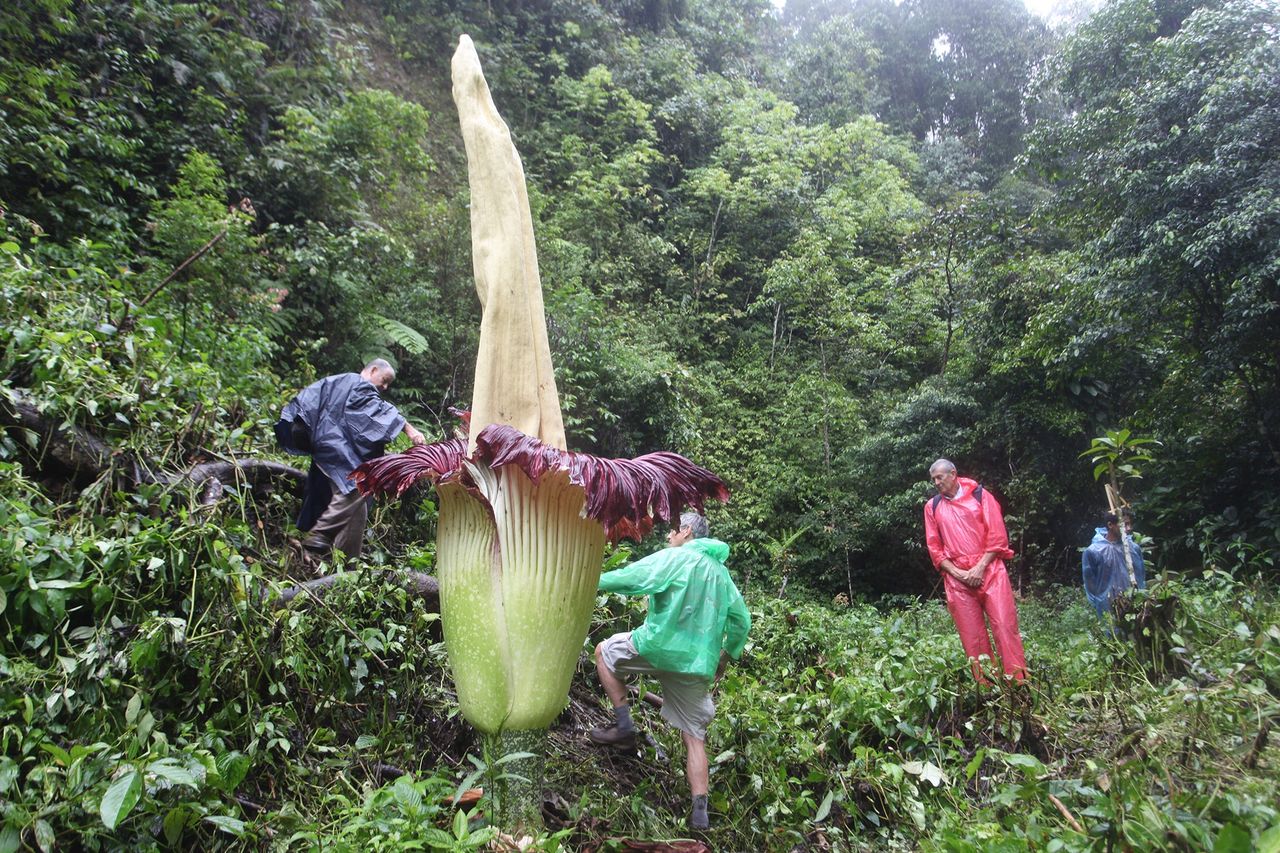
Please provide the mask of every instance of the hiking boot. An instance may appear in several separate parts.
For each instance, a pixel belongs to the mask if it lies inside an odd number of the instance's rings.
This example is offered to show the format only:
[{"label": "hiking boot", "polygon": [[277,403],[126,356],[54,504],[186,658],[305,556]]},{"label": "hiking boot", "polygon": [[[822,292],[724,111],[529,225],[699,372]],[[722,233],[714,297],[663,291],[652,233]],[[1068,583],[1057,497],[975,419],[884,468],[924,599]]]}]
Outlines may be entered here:
[{"label": "hiking boot", "polygon": [[709,830],[708,795],[694,795],[692,802],[692,807],[689,819],[689,825],[692,830],[699,831]]},{"label": "hiking boot", "polygon": [[588,733],[589,739],[595,743],[620,749],[634,750],[636,746],[636,733],[634,729],[624,732],[616,724],[607,727],[591,729]]}]

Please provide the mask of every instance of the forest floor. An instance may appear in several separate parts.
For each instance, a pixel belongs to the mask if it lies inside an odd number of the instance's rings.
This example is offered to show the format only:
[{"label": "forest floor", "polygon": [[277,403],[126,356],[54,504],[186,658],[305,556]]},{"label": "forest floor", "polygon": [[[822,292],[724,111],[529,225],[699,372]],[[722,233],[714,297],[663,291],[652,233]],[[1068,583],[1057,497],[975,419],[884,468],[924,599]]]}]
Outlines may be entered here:
[{"label": "forest floor", "polygon": [[[681,738],[645,700],[633,704],[643,739],[634,756],[592,746],[586,732],[610,718],[588,655],[595,642],[644,620],[641,601],[600,596],[567,704],[549,734],[543,794],[546,829],[525,849],[586,851],[1059,850],[1280,850],[1280,761],[1272,731],[1280,714],[1280,596],[1268,574],[1209,570],[1156,582],[1127,607],[1116,635],[1102,628],[1078,589],[1041,589],[1018,604],[1030,673],[1027,686],[979,687],[967,669],[952,622],[941,600],[823,601],[797,590],[787,599],[747,589],[753,622],[746,652],[716,687],[717,712],[709,734],[712,829],[691,839]],[[289,565],[277,534],[294,508],[292,496],[273,492],[223,506],[216,524],[173,488],[140,486],[125,505],[89,512],[50,503],[9,464],[0,480],[0,524],[21,534],[2,541],[17,584],[6,590],[7,640],[0,661],[0,796],[4,797],[0,849],[471,850],[502,843],[484,823],[488,799],[455,810],[445,802],[505,766],[504,756],[489,754],[458,712],[433,595],[418,580],[435,566],[430,544],[407,544],[393,557],[376,548],[342,570],[322,595],[282,596],[307,577]],[[425,529],[435,505],[409,496],[374,513],[372,529]]]}]

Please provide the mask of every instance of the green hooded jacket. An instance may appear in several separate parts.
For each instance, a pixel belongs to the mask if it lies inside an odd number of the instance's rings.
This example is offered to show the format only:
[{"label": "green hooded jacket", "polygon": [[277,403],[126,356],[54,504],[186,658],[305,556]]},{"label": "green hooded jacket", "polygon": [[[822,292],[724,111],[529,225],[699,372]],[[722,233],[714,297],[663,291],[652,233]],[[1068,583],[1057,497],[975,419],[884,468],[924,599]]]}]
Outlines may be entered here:
[{"label": "green hooded jacket", "polygon": [[717,671],[722,648],[736,661],[742,653],[750,626],[750,614],[725,565],[730,547],[719,539],[703,538],[690,541],[678,548],[666,548],[623,568],[603,574],[598,589],[628,595],[651,595],[646,622],[631,634],[637,651],[655,667],[665,671],[699,675],[711,680]]}]

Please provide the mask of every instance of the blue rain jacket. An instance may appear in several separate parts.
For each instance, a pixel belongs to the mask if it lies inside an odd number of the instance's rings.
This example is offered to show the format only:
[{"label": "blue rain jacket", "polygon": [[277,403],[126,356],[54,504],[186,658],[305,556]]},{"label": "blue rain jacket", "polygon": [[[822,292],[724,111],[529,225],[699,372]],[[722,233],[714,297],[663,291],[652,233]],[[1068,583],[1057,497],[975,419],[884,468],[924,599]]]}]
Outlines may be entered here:
[{"label": "blue rain jacket", "polygon": [[[1099,615],[1104,616],[1110,609],[1111,601],[1119,594],[1129,589],[1128,571],[1125,562],[1121,543],[1107,540],[1105,527],[1096,528],[1095,536],[1082,556],[1082,572],[1086,596]],[[1145,570],[1141,550],[1136,542],[1130,538],[1130,546],[1137,588],[1145,589]]]},{"label": "blue rain jacket", "polygon": [[345,495],[355,487],[347,476],[363,462],[381,456],[387,443],[403,430],[406,421],[394,406],[382,399],[377,388],[357,373],[343,373],[321,379],[304,389],[284,408],[275,428],[277,439],[286,452],[296,455],[311,454],[312,462],[304,492],[304,503],[297,527],[307,531],[328,505],[333,489]]}]

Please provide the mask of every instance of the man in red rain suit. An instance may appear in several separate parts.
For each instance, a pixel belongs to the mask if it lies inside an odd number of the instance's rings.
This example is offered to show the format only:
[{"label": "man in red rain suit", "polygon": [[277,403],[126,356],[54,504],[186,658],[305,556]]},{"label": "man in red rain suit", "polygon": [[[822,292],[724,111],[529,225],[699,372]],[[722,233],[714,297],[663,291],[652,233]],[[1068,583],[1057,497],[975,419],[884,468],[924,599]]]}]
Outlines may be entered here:
[{"label": "man in red rain suit", "polygon": [[992,649],[987,627],[988,619],[1005,675],[1021,681],[1026,677],[1026,663],[1018,626],[1016,609],[1004,561],[1012,556],[1001,509],[996,499],[974,480],[957,477],[955,465],[947,459],[938,459],[930,468],[930,476],[939,493],[925,504],[924,515],[927,547],[934,565],[943,574],[948,608],[956,625],[975,677],[981,683],[988,683],[977,659],[983,655],[992,658]]}]

